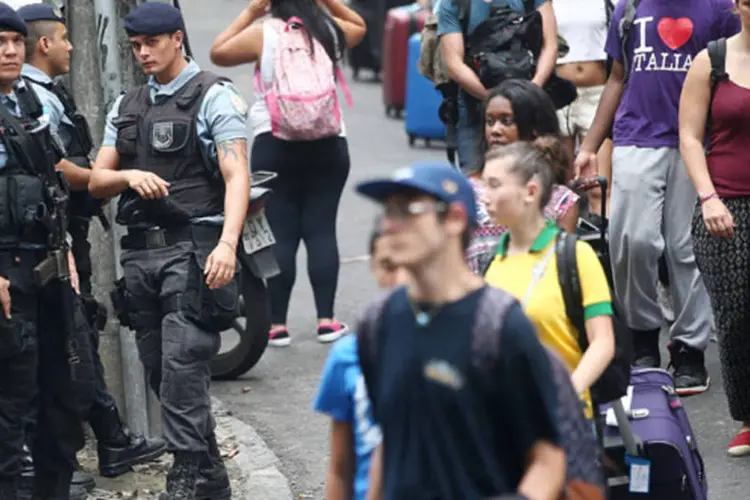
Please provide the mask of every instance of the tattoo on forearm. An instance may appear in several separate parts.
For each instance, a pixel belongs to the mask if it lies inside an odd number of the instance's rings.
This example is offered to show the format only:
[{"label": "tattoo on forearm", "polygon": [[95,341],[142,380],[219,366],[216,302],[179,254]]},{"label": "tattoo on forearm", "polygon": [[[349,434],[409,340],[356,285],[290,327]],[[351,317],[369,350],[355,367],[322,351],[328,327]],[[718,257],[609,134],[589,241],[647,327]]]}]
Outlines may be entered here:
[{"label": "tattoo on forearm", "polygon": [[220,161],[224,159],[231,159],[237,161],[241,160],[243,158],[247,158],[247,139],[231,139],[229,140],[223,141],[217,144],[217,154]]}]

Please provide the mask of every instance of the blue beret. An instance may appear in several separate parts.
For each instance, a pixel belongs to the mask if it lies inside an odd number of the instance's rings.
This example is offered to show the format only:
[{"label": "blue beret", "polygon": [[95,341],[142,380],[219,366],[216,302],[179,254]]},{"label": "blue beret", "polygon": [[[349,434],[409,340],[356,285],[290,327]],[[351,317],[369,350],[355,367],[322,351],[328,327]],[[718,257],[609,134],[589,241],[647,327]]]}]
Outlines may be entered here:
[{"label": "blue beret", "polygon": [[65,24],[65,19],[62,14],[61,10],[56,6],[44,3],[36,3],[23,6],[17,10],[18,15],[27,23],[38,21],[57,21]]},{"label": "blue beret", "polygon": [[16,12],[15,10],[5,3],[0,2],[0,31],[14,31],[20,33],[25,36],[28,34],[27,26],[22,19]]},{"label": "blue beret", "polygon": [[169,4],[156,1],[142,3],[132,10],[124,19],[124,27],[128,35],[146,35],[153,36],[173,32],[179,30],[184,30],[184,24],[182,15],[180,10]]}]

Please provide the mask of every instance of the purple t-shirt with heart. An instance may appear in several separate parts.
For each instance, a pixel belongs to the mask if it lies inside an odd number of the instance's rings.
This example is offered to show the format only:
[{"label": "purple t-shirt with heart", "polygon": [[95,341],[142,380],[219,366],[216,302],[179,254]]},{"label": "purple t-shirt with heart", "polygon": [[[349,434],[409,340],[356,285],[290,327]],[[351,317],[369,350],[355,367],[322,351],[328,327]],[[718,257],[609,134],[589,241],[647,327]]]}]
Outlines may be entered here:
[{"label": "purple t-shirt with heart", "polygon": [[[613,132],[614,143],[618,146],[661,147],[678,148],[678,111],[680,94],[685,77],[693,58],[706,47],[709,41],[736,34],[740,28],[739,18],[732,10],[734,6],[731,0],[642,0],[637,8],[633,26],[627,39],[626,49],[630,66],[629,78],[615,120]],[[606,49],[608,55],[618,62],[623,62],[623,51],[618,29],[627,0],[619,0],[607,38]]]}]

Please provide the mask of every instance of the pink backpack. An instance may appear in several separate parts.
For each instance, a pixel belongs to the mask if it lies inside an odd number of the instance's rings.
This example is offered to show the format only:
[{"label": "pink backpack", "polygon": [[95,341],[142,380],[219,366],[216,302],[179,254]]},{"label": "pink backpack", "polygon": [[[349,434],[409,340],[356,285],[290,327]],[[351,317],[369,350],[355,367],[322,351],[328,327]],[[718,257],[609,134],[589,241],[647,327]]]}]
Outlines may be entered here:
[{"label": "pink backpack", "polygon": [[311,50],[310,39],[302,21],[297,17],[291,17],[286,22],[279,20],[270,20],[278,35],[274,64],[273,80],[270,88],[266,88],[258,67],[256,66],[256,87],[264,97],[270,114],[273,135],[278,138],[290,141],[310,141],[335,136],[341,132],[341,112],[337,95],[336,80],[340,82],[349,106],[352,106],[351,96],[340,68],[336,67],[320,42],[313,38],[314,53]]}]

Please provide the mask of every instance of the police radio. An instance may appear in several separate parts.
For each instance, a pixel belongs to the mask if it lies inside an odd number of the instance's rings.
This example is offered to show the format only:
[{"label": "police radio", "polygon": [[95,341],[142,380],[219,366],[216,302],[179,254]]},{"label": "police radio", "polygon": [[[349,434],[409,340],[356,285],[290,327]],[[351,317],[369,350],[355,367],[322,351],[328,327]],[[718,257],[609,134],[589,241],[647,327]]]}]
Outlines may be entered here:
[{"label": "police radio", "polygon": [[[44,114],[43,107],[23,78],[18,78],[14,84],[14,90],[19,102],[19,106],[28,117],[39,122]],[[44,123],[42,126],[39,130],[44,129]]]}]

